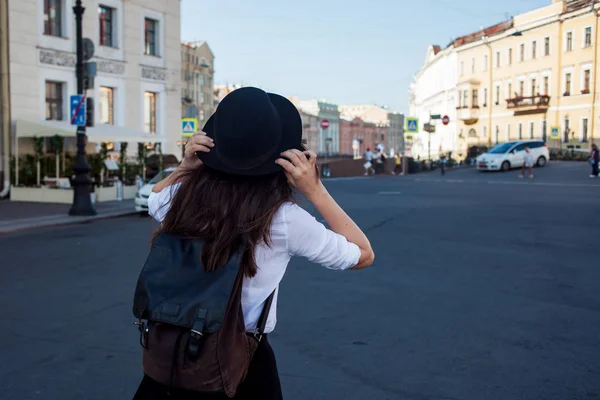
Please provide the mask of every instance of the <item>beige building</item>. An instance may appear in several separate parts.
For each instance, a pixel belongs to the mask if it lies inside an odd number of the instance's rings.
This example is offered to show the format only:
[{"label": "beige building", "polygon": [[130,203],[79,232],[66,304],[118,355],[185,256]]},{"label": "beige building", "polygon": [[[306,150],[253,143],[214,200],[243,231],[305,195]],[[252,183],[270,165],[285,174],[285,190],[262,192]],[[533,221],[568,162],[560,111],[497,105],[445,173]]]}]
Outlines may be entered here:
[{"label": "beige building", "polygon": [[553,1],[549,5],[517,16],[510,20],[457,39],[453,43],[457,53],[458,82],[457,110],[459,145],[462,149],[475,145],[488,146],[511,140],[528,139],[544,139],[552,147],[563,147],[570,144],[586,149],[593,139],[598,137],[598,106],[596,96],[597,90],[598,14],[600,5],[591,0],[572,0],[568,1]]},{"label": "beige building", "polygon": [[181,44],[181,55],[182,69],[181,73],[182,103],[182,118],[197,118],[201,128],[214,111],[214,55],[206,41],[190,42],[183,42]]}]

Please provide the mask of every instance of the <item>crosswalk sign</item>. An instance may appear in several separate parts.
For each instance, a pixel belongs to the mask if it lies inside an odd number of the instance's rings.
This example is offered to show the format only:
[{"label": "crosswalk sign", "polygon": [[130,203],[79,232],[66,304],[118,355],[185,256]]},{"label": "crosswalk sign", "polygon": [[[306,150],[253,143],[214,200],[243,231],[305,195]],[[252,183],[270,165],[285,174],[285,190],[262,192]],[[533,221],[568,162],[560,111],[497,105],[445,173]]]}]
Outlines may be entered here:
[{"label": "crosswalk sign", "polygon": [[549,136],[553,139],[558,139],[559,137],[559,128],[557,127],[552,127],[551,130],[551,136]]},{"label": "crosswalk sign", "polygon": [[418,118],[407,118],[406,121],[407,121],[406,125],[407,125],[406,131],[409,133],[418,133]]},{"label": "crosswalk sign", "polygon": [[195,133],[197,132],[198,124],[198,120],[194,118],[186,118],[182,119],[182,136],[185,136],[190,137]]}]

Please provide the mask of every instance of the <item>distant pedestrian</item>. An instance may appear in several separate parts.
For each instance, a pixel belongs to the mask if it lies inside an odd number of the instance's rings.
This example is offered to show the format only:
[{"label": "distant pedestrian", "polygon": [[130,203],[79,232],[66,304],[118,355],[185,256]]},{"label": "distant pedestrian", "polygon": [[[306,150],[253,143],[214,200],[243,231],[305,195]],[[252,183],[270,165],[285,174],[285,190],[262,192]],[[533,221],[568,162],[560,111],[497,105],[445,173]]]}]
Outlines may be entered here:
[{"label": "distant pedestrian", "polygon": [[375,166],[375,173],[378,174],[382,174],[384,171],[385,156],[382,149],[378,149],[375,153],[373,157],[374,162]]},{"label": "distant pedestrian", "polygon": [[596,144],[592,144],[591,147],[592,148],[591,152],[590,163],[592,166],[592,173],[589,178],[596,178],[600,175],[599,174],[600,152],[598,147]]},{"label": "distant pedestrian", "polygon": [[533,178],[534,177],[533,172],[533,168],[534,160],[530,148],[526,147],[525,148],[525,153],[524,160],[521,173],[520,178],[524,178],[525,175],[525,171],[528,170],[529,172],[529,178]]},{"label": "distant pedestrian", "polygon": [[[302,125],[300,116],[294,105],[284,97],[266,93],[258,88],[245,87],[228,94],[204,127],[205,131],[194,134],[186,145],[183,159],[177,170],[153,187],[148,203],[149,214],[161,224],[154,236],[151,252],[140,275],[134,298],[134,314],[138,319],[144,377],[133,400],[235,399],[240,400],[277,400],[283,398],[275,355],[270,343],[270,334],[276,326],[279,286],[292,256],[301,256],[332,270],[362,269],[372,264],[374,255],[367,237],[329,194],[319,178],[316,154],[301,145]],[[330,228],[326,227],[294,202],[296,191],[313,204]],[[282,312],[294,312],[290,307]]]},{"label": "distant pedestrian", "polygon": [[375,174],[375,170],[373,168],[373,161],[374,155],[370,148],[367,148],[367,150],[364,156],[365,162],[363,166],[365,170],[364,176],[365,175],[366,176],[370,175],[371,171],[374,175]]},{"label": "distant pedestrian", "polygon": [[395,156],[395,167],[393,172],[391,173],[394,174],[399,174],[402,172],[401,169],[401,158],[400,154],[397,153]]},{"label": "distant pedestrian", "polygon": [[441,175],[444,176],[445,174],[446,157],[444,156],[443,155],[440,159],[440,163]]}]

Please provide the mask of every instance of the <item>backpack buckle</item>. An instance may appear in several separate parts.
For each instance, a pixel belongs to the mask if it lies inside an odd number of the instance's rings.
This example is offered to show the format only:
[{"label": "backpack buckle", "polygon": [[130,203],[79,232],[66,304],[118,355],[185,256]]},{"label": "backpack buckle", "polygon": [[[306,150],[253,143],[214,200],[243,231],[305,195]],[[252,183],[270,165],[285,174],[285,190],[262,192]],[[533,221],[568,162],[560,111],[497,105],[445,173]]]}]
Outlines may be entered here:
[{"label": "backpack buckle", "polygon": [[203,335],[202,333],[196,330],[192,329],[188,338],[187,349],[187,354],[189,359],[193,361],[197,359],[199,355],[201,346],[201,342]]},{"label": "backpack buckle", "polygon": [[140,344],[144,349],[148,349],[148,339],[149,329],[142,320],[139,320],[132,323],[137,326],[140,332]]}]

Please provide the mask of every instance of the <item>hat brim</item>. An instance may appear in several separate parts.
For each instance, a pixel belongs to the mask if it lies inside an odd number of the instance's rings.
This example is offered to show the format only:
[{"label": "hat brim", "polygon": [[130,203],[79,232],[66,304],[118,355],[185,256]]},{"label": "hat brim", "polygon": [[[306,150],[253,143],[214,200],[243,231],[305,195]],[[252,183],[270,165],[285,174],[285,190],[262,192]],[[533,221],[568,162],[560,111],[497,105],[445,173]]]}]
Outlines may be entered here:
[{"label": "hat brim", "polygon": [[[282,126],[282,134],[280,143],[272,152],[269,158],[264,162],[257,166],[250,169],[241,169],[230,166],[223,162],[215,151],[205,152],[198,152],[197,154],[203,164],[210,168],[227,174],[255,176],[268,175],[282,171],[282,168],[274,162],[282,156],[279,155],[283,152],[291,149],[306,150],[302,144],[302,122],[298,111],[292,102],[286,98],[276,94],[268,93],[271,102],[277,110],[279,115]],[[206,123],[203,129],[207,136],[214,139],[215,135],[214,128],[214,113]],[[214,146],[218,146],[217,140]]]}]

